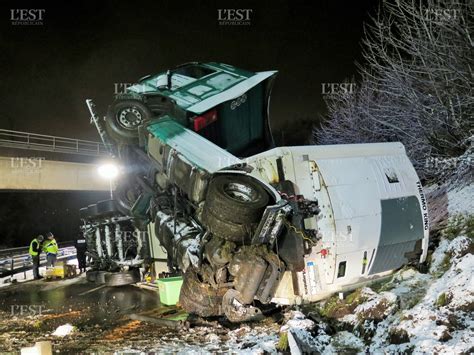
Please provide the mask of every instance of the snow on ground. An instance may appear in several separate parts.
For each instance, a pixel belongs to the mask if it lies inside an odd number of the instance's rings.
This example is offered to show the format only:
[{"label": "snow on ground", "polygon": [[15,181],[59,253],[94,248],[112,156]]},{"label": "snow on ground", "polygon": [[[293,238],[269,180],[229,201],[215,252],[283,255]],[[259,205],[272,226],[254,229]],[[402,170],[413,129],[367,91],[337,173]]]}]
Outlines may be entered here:
[{"label": "snow on ground", "polygon": [[309,319],[307,319],[303,313],[299,311],[290,311],[286,316],[287,321],[280,329],[280,333],[286,333],[288,337],[288,344],[292,354],[298,354],[299,348],[304,353],[311,351],[317,351],[319,352],[326,349],[332,338],[326,334],[324,330],[324,325],[318,324],[317,336],[314,336],[312,330],[316,328],[315,322]]},{"label": "snow on ground", "polygon": [[275,330],[271,331],[265,326],[258,327],[254,327],[250,328],[246,327],[241,327],[233,331],[229,332],[229,340],[226,345],[229,349],[233,349],[242,354],[249,353],[247,354],[268,353],[276,353],[276,345],[278,341],[278,334]]},{"label": "snow on ground", "polygon": [[455,188],[451,189],[448,193],[448,209],[450,216],[457,214],[470,214],[474,213],[474,184],[470,184],[459,188]]},{"label": "snow on ground", "polygon": [[450,244],[449,240],[445,239],[442,239],[439,244],[435,251],[433,252],[432,257],[430,268],[430,273],[433,273],[437,271],[440,267],[446,255],[446,253]]},{"label": "snow on ground", "polygon": [[[278,325],[273,322],[271,323],[267,322],[262,324],[258,323],[244,324],[233,330],[229,330],[219,325],[212,327],[194,327],[180,333],[172,332],[167,335],[160,334],[152,344],[147,349],[147,353],[199,354],[229,353],[236,354],[278,354],[276,347],[278,340]],[[134,345],[122,348],[118,353],[144,353],[138,345],[135,349]]]},{"label": "snow on ground", "polygon": [[[379,352],[384,350],[390,353],[405,351],[411,349],[416,353],[468,353],[472,347],[472,340],[474,336],[472,314],[474,302],[474,282],[472,273],[474,269],[474,256],[469,253],[461,257],[462,251],[465,247],[467,238],[460,236],[447,245],[443,243],[445,250],[453,253],[452,263],[450,268],[439,279],[436,274],[429,275],[428,287],[426,293],[418,303],[411,309],[402,310],[398,313],[394,314],[379,325],[374,341],[370,347],[370,352]],[[402,340],[403,344],[389,344],[389,332],[407,338]],[[401,288],[406,290],[407,286],[403,281],[391,292],[397,294]],[[437,272],[436,268],[431,268],[431,272]],[[412,278],[417,278],[416,273]]]},{"label": "snow on ground", "polygon": [[361,296],[368,299],[363,304],[358,305],[354,311],[355,314],[363,318],[376,319],[380,319],[392,313],[395,308],[397,297],[394,293],[390,292],[382,292],[379,294],[367,287],[366,287],[361,290]]},{"label": "snow on ground", "polygon": [[[474,322],[472,315],[474,308],[474,255],[466,251],[472,241],[463,235],[451,240],[442,240],[438,249],[433,256],[433,263],[429,274],[423,274],[412,268],[405,268],[396,273],[391,280],[383,286],[381,291],[375,292],[369,287],[365,287],[360,290],[361,303],[349,314],[332,321],[336,332],[330,336],[330,341],[319,342],[317,350],[324,353],[353,352],[367,352],[377,354],[392,354],[410,352],[417,354],[437,353],[450,354],[470,353],[472,351],[474,335]],[[450,263],[445,273],[440,268],[447,268],[445,255],[449,256]],[[306,328],[305,332],[315,334],[314,330]]]}]

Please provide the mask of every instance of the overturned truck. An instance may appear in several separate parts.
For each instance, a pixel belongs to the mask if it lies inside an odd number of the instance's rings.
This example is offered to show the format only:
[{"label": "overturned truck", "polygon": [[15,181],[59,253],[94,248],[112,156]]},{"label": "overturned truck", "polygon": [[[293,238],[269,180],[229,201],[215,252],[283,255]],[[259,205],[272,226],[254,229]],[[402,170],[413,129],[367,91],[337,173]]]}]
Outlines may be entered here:
[{"label": "overturned truck", "polygon": [[403,265],[424,263],[428,247],[428,223],[426,203],[418,177],[401,144],[391,143],[321,146],[274,147],[269,124],[268,109],[272,85],[276,71],[253,73],[220,63],[190,63],[154,76],[146,76],[111,105],[104,120],[98,119],[91,100],[88,104],[100,135],[123,165],[124,171],[113,200],[99,202],[81,210],[84,233],[88,241],[93,268],[88,277],[116,286],[140,280],[139,268],[149,268],[156,259],[150,246],[157,241],[166,251],[167,271],[172,274],[181,273],[184,279],[179,302],[187,311],[203,316],[225,316],[234,323],[260,317],[262,306],[269,304],[298,304],[320,300],[335,292],[348,290],[388,275]]}]

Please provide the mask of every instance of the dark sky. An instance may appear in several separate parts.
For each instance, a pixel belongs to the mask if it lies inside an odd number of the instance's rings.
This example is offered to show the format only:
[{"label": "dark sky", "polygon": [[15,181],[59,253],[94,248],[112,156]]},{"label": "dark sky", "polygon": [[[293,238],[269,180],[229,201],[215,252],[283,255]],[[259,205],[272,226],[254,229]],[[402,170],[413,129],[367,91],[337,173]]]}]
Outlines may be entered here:
[{"label": "dark sky", "polygon": [[4,192],[0,193],[0,249],[9,246],[24,246],[28,244],[33,237],[39,234],[45,235],[48,231],[52,231],[55,235],[58,241],[70,241],[77,237],[79,230],[79,209],[96,201],[108,199],[108,192],[63,192],[59,193],[43,192],[28,192]]},{"label": "dark sky", "polygon": [[[0,128],[86,139],[99,140],[96,131],[89,124],[89,116],[84,102],[85,98],[94,98],[102,113],[113,99],[115,83],[132,83],[147,74],[156,73],[187,61],[218,61],[255,71],[275,69],[279,71],[271,101],[271,116],[275,138],[280,139],[284,130],[285,144],[305,144],[311,127],[325,111],[320,83],[340,82],[355,75],[354,61],[360,60],[360,41],[362,34],[362,24],[375,9],[378,2],[374,0],[343,1],[331,0],[305,1],[156,1],[65,1],[61,2],[41,1],[3,1],[0,6],[0,89],[1,101]],[[252,9],[249,26],[223,26],[218,23],[218,9]],[[13,26],[11,19],[11,9],[45,9],[42,24],[37,26]],[[25,215],[29,216],[31,211],[25,210]]]},{"label": "dark sky", "polygon": [[[280,71],[272,97],[271,112],[273,125],[277,132],[282,125],[294,128],[285,133],[289,144],[303,144],[305,136],[293,122],[304,120],[316,120],[325,111],[321,93],[321,83],[338,82],[355,75],[354,61],[360,58],[360,40],[362,32],[362,24],[375,7],[376,1],[363,0],[353,1],[322,0],[305,2],[287,1],[77,1],[25,3],[20,1],[2,2],[1,23],[1,79],[2,111],[0,126],[6,128],[82,138],[98,139],[96,133],[88,123],[88,114],[84,102],[85,98],[94,98],[104,112],[114,93],[114,83],[132,82],[149,73],[155,73],[187,61],[220,61],[254,71],[275,69]],[[217,11],[221,8],[252,8],[251,26],[223,26],[218,23]],[[12,26],[10,18],[10,10],[20,8],[45,9],[43,26]]]}]

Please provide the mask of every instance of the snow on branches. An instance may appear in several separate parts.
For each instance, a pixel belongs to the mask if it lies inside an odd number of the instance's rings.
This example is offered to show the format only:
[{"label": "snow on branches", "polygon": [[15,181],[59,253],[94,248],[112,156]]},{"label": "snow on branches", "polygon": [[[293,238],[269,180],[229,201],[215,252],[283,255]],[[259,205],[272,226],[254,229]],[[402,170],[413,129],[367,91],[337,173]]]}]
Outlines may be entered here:
[{"label": "snow on branches", "polygon": [[387,141],[401,141],[405,146],[410,157],[421,177],[428,178],[436,176],[437,167],[432,166],[432,161],[440,161],[461,155],[472,145],[474,104],[473,89],[473,41],[472,37],[474,3],[467,0],[429,0],[421,2],[417,0],[402,0],[392,1],[384,0],[378,13],[365,28],[365,35],[362,43],[364,64],[357,66],[362,79],[353,92],[340,92],[326,97],[328,116],[322,127],[313,132],[314,143],[320,144],[361,143]]}]

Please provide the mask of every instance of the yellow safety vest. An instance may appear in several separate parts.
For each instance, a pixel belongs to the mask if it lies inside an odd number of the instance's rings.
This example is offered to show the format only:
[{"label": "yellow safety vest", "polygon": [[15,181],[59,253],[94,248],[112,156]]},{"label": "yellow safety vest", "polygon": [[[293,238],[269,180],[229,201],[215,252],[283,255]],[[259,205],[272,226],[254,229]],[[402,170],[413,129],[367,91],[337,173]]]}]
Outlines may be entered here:
[{"label": "yellow safety vest", "polygon": [[58,252],[58,246],[55,240],[55,239],[51,240],[48,240],[44,246],[43,249],[46,253],[55,254],[59,253]]},{"label": "yellow safety vest", "polygon": [[[39,254],[38,251],[34,251],[34,242],[35,243],[38,245],[39,248],[39,241],[36,238],[32,240],[30,244],[29,250],[29,254],[32,256],[37,256]],[[37,248],[35,248],[35,249],[39,249]]]}]

